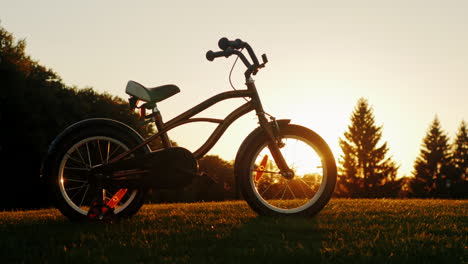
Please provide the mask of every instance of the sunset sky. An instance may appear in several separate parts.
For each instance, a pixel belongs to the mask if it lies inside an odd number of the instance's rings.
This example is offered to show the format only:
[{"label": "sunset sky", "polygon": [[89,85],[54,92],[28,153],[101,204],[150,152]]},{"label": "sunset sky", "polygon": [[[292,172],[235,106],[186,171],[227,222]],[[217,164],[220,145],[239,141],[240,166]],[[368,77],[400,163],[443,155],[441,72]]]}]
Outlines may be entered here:
[{"label": "sunset sky", "polygon": [[[328,142],[337,158],[342,154],[337,142],[350,123],[350,116],[359,98],[365,97],[373,108],[377,125],[383,125],[383,142],[388,142],[390,153],[400,166],[399,176],[410,175],[422,141],[436,114],[452,142],[462,120],[468,121],[468,1],[395,0],[391,1],[360,0],[246,1],[122,1],[96,0],[68,1],[51,0],[31,1],[17,0],[13,1],[1,0],[0,11],[1,25],[18,39],[27,38],[27,53],[42,64],[55,70],[67,85],[81,87],[92,87],[96,90],[127,98],[124,92],[127,81],[132,79],[149,87],[170,83],[178,85],[182,92],[159,104],[166,121],[213,95],[231,89],[227,77],[235,57],[208,62],[204,57],[207,50],[217,50],[217,42],[220,37],[239,38],[250,43],[259,56],[266,52],[270,61],[255,79],[266,111],[278,118],[291,118],[293,123],[304,125],[317,132]],[[217,154],[227,160],[233,160],[240,143],[256,126],[255,115],[250,114],[233,125],[209,154]],[[173,140],[193,151],[206,139],[214,126],[202,123],[175,130],[169,134]],[[241,104],[243,100],[231,100],[205,113],[203,117],[222,117]],[[239,63],[234,72],[233,81],[237,88],[243,88],[243,65]]]}]

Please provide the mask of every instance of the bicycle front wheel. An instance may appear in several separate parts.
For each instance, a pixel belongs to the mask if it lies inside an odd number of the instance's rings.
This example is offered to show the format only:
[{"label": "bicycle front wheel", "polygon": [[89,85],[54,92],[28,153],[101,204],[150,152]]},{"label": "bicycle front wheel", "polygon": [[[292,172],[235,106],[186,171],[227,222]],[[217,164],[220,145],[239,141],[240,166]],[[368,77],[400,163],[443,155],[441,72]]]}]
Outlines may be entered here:
[{"label": "bicycle front wheel", "polygon": [[293,215],[312,216],[319,212],[328,202],[332,195],[336,181],[336,164],[332,153],[325,141],[316,133],[302,126],[288,124],[281,127],[279,132],[282,142],[280,150],[288,165],[294,172],[294,177],[288,178],[281,175],[280,170],[275,163],[268,146],[268,138],[264,135],[260,135],[249,148],[240,165],[240,169],[237,175],[242,193],[251,208],[261,215]]}]

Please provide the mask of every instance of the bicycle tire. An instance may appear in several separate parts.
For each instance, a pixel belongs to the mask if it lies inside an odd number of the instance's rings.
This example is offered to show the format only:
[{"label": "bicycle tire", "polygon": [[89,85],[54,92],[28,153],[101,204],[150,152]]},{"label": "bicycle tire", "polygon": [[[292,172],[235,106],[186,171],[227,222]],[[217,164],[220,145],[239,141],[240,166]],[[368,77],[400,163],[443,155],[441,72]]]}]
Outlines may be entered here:
[{"label": "bicycle tire", "polygon": [[[64,138],[62,138],[56,147],[57,149],[52,161],[51,172],[46,179],[52,200],[61,213],[67,217],[70,221],[81,221],[86,220],[87,209],[91,203],[92,197],[87,197],[88,191],[92,192],[91,187],[84,174],[68,172],[67,164],[76,171],[84,170],[91,166],[97,165],[96,158],[104,152],[106,147],[117,152],[120,149],[125,150],[138,145],[140,142],[128,132],[104,125],[86,126],[68,133]],[[130,217],[139,211],[144,202],[147,190],[144,186],[128,191],[126,195],[115,212],[116,218]],[[135,153],[145,153],[145,148],[141,148]],[[112,195],[111,190],[105,190],[111,198]],[[110,157],[106,157],[107,160],[116,156],[114,152]],[[73,193],[74,189],[82,192],[82,194]],[[76,197],[80,195],[84,196],[81,199]],[[89,167],[85,164],[90,162]],[[73,187],[75,182],[78,186]]]},{"label": "bicycle tire", "polygon": [[[279,135],[286,144],[281,151],[291,169],[295,170],[295,177],[291,179],[286,179],[279,174],[279,169],[274,165],[274,161],[269,160],[269,169],[264,166],[261,170],[261,160],[268,160],[268,154],[261,154],[269,152],[268,145],[268,138],[264,133],[260,133],[251,143],[240,161],[239,168],[236,173],[238,183],[244,198],[252,209],[261,215],[276,216],[312,216],[318,213],[329,201],[333,193],[336,182],[337,173],[335,161],[332,152],[326,143],[318,134],[307,128],[298,125],[288,124],[279,127]],[[300,152],[296,159],[304,159],[305,154],[308,160],[300,161],[300,165],[307,168],[308,172],[302,172],[291,160],[290,148],[286,148],[290,142]],[[312,165],[313,159],[312,155],[316,155],[321,167],[314,170]],[[318,178],[321,174],[320,183],[317,187]],[[307,180],[315,176],[315,181]],[[256,178],[263,169],[259,179]],[[262,185],[261,181],[268,181]],[[298,203],[305,201],[302,205]],[[311,158],[309,163],[309,154]]]}]

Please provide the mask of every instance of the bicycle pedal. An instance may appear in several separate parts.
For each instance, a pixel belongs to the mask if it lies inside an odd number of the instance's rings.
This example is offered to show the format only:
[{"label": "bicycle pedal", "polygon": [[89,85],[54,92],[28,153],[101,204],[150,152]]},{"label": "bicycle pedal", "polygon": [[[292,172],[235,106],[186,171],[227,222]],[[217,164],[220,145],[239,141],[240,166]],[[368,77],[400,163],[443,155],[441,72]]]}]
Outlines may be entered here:
[{"label": "bicycle pedal", "polygon": [[115,217],[114,208],[109,207],[109,206],[102,201],[94,201],[91,205],[87,215],[88,219],[94,221],[111,222],[113,221]]}]

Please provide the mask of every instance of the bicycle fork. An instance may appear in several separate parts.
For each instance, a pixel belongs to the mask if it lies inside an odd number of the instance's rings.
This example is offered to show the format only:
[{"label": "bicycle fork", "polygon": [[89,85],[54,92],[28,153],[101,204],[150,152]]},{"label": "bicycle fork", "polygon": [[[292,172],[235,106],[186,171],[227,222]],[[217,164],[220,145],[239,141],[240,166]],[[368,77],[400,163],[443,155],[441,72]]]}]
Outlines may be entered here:
[{"label": "bicycle fork", "polygon": [[281,151],[281,149],[284,145],[279,134],[279,127],[274,118],[272,118],[272,122],[266,122],[266,119],[263,115],[263,121],[260,121],[260,123],[264,123],[262,126],[268,138],[269,144],[268,142],[268,147],[278,168],[280,169],[280,174],[286,179],[291,179],[295,176],[294,172],[288,165]]},{"label": "bicycle fork", "polygon": [[267,118],[262,105],[255,86],[254,80],[250,77],[246,82],[247,88],[251,91],[253,91],[252,99],[256,106],[256,111],[259,121],[260,126],[262,127],[266,134],[268,138],[268,147],[271,153],[276,164],[280,170],[280,174],[287,179],[292,179],[294,176],[294,170],[290,169],[280,150],[284,144],[282,143],[279,131],[279,127],[274,117],[271,117],[272,122],[268,122]]}]

